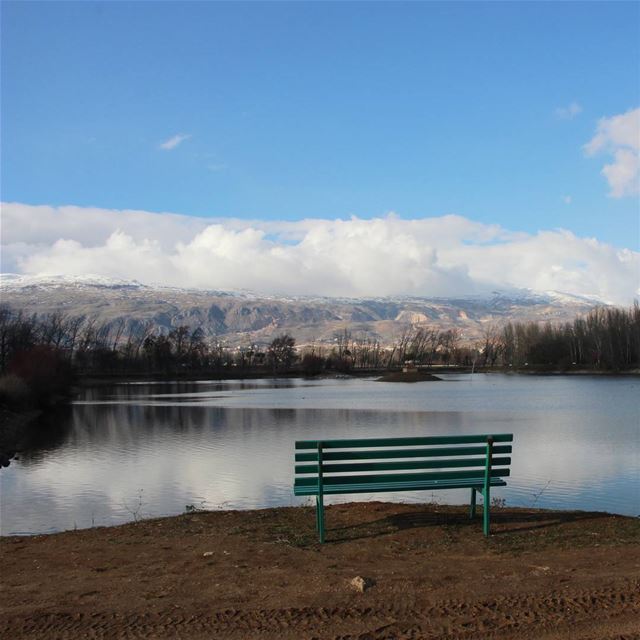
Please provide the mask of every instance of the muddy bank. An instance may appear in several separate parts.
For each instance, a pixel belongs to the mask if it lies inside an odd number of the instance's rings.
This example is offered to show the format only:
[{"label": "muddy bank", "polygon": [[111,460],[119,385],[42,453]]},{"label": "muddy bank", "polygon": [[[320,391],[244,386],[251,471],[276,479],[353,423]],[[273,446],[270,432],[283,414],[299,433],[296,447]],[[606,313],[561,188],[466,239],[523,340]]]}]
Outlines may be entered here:
[{"label": "muddy bank", "polygon": [[[127,637],[211,639],[308,639],[499,638],[591,640],[638,637],[640,609],[640,519],[594,513],[496,509],[492,537],[484,539],[479,521],[469,522],[465,508],[371,502],[327,507],[327,544],[317,545],[312,508],[287,508],[251,511],[206,512],[127,525],[31,537],[2,538],[3,597],[0,612],[0,636],[10,638],[114,638]],[[364,582],[350,583],[358,575]]]}]

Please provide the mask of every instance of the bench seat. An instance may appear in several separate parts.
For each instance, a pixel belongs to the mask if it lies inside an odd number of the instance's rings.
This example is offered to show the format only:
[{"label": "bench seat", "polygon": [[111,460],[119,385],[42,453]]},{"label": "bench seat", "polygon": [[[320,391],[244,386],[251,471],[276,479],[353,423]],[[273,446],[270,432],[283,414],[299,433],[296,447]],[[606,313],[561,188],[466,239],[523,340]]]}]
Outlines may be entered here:
[{"label": "bench seat", "polygon": [[320,542],[324,542],[324,512],[323,497],[327,495],[411,491],[428,491],[466,488],[471,490],[470,518],[475,516],[476,494],[480,493],[484,498],[483,527],[484,535],[489,535],[490,488],[506,486],[504,478],[510,476],[511,444],[493,444],[513,441],[513,434],[474,435],[303,441],[296,441],[294,492],[295,496],[316,496],[316,521]]},{"label": "bench seat", "polygon": [[[414,482],[397,482],[375,483],[349,484],[325,485],[323,495],[335,494],[370,493],[396,491],[423,491],[445,489],[476,488],[480,490],[484,488],[485,480],[482,476],[475,479],[455,480],[438,480]],[[294,486],[294,495],[301,496],[318,495],[317,487],[303,486]],[[499,487],[508,485],[505,481],[498,478],[491,478],[490,487]]]}]

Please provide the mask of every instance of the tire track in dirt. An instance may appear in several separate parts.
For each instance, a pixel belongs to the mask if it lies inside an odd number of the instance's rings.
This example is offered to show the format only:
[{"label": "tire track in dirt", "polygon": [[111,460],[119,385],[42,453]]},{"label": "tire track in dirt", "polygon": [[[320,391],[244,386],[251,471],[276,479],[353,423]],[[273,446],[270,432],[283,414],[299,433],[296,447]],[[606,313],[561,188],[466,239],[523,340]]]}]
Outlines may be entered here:
[{"label": "tire track in dirt", "polygon": [[[322,607],[284,608],[260,610],[229,609],[209,614],[184,615],[179,612],[128,614],[99,612],[93,613],[32,613],[28,619],[13,615],[0,617],[0,638],[41,638],[65,640],[73,638],[212,637],[246,638],[262,636],[306,638],[320,640],[393,640],[489,638],[512,632],[535,628],[539,630],[563,627],[590,620],[600,621],[622,616],[640,614],[640,581],[632,581],[599,590],[552,595],[535,594],[498,597],[474,601],[452,600],[435,601],[419,608],[392,602],[368,607],[328,608]],[[363,622],[368,630],[363,632]],[[350,629],[359,628],[355,634]]]}]

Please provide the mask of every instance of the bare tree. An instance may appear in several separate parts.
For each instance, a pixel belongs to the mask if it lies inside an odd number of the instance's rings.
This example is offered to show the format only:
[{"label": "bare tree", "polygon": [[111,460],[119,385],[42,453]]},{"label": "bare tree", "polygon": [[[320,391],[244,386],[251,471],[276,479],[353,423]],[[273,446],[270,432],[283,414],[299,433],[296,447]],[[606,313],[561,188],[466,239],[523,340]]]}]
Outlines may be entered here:
[{"label": "bare tree", "polygon": [[295,340],[290,334],[282,334],[272,340],[267,353],[269,361],[274,371],[278,371],[289,370],[295,359]]}]

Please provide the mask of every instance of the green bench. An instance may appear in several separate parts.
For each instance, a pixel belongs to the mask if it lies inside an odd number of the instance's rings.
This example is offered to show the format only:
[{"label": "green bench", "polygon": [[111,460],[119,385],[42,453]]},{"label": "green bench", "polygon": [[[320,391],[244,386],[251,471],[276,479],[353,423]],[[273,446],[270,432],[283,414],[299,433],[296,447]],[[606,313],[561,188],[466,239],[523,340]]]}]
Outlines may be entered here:
[{"label": "green bench", "polygon": [[492,487],[506,486],[503,478],[509,476],[510,457],[504,457],[512,451],[511,443],[514,434],[496,434],[492,435],[474,435],[390,438],[295,441],[295,469],[294,494],[298,496],[316,496],[316,523],[320,541],[324,543],[324,508],[323,499],[325,495],[409,491],[424,491],[465,488],[471,488],[470,518],[475,517],[476,493],[481,493],[484,499],[483,518],[484,535],[489,536],[490,516],[490,491]]}]

